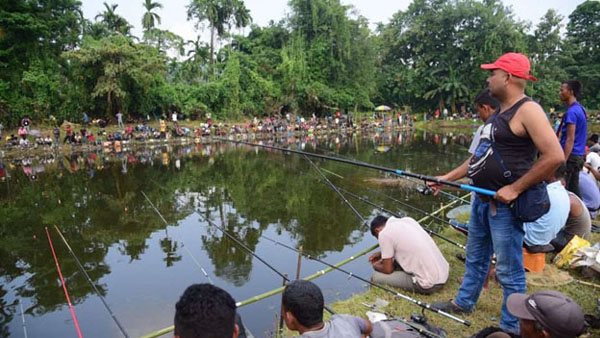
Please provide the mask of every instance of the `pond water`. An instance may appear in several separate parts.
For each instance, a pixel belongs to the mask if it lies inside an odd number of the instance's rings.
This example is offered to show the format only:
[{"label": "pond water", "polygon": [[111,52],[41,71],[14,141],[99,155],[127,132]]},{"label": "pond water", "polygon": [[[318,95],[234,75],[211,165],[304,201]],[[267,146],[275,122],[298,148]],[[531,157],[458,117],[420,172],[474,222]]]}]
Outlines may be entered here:
[{"label": "pond water", "polygon": [[[139,147],[120,154],[87,153],[57,154],[22,160],[2,159],[0,189],[0,336],[24,337],[23,326],[30,337],[68,337],[76,334],[45,231],[47,226],[84,337],[120,337],[121,333],[70,254],[54,227],[58,226],[114,313],[132,338],[173,325],[174,304],[189,284],[207,282],[203,269],[215,284],[229,291],[238,302],[280,286],[283,280],[262,263],[228,239],[215,227],[200,220],[206,217],[232,234],[275,268],[293,278],[296,273],[297,254],[267,240],[264,235],[295,247],[302,246],[305,252],[332,263],[336,263],[376,243],[358,219],[329,186],[320,182],[318,174],[302,156],[225,143]],[[417,133],[398,133],[380,136],[332,135],[318,139],[282,138],[268,143],[302,150],[355,159],[379,165],[432,175],[444,172],[462,162],[467,155],[471,135]],[[397,212],[404,212],[418,219],[422,215],[367,190],[364,179],[385,177],[381,172],[329,161],[315,160],[333,183]],[[258,338],[274,330],[281,298],[277,295],[238,309],[245,324]],[[364,283],[335,271],[315,280],[324,292],[327,304],[366,290]],[[443,196],[424,196],[411,185],[404,187],[370,187],[430,212],[451,199]],[[364,256],[345,266],[347,270],[368,278],[372,269]],[[379,212],[364,203],[348,198],[366,220]],[[300,276],[307,276],[325,267],[317,262],[303,260]],[[143,194],[151,200],[168,224],[159,217]]]}]

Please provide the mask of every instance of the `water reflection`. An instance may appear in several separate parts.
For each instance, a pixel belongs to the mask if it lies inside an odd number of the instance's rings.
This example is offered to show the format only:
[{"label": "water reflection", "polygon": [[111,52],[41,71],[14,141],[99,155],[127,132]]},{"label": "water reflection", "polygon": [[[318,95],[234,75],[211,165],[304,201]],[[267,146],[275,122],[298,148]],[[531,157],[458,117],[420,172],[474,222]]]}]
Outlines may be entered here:
[{"label": "water reflection", "polygon": [[[27,299],[25,312],[29,319],[65,311],[65,301],[44,233],[44,227],[59,226],[103,296],[118,287],[141,298],[148,295],[137,295],[136,286],[131,286],[112,271],[134,266],[136,261],[144,263],[153,248],[152,239],[157,238],[161,264],[155,267],[155,279],[164,289],[172,278],[181,278],[183,284],[192,283],[178,269],[189,269],[182,247],[200,242],[215,276],[239,289],[253,283],[252,278],[273,278],[254,275],[253,257],[230,242],[215,228],[204,225],[198,237],[187,238],[176,229],[184,223],[196,221],[199,214],[219,224],[254,251],[258,249],[261,235],[267,231],[289,235],[289,242],[302,246],[307,254],[322,257],[364,241],[364,232],[359,221],[328,186],[318,182],[316,174],[302,157],[226,143],[190,144],[136,146],[119,153],[89,152],[56,153],[0,160],[0,277],[3,282],[0,288],[0,336],[9,336],[16,326],[17,299]],[[319,137],[295,137],[261,140],[265,144],[281,145],[294,149],[348,156],[361,161],[428,174],[435,174],[450,168],[464,159],[471,136],[451,134],[400,134],[330,135]],[[64,246],[54,244],[73,304],[85,307],[93,293]],[[331,178],[348,190],[359,191],[364,178],[380,175],[376,172],[337,163],[320,161],[316,163],[343,178]],[[434,207],[431,199],[414,193],[414,189],[397,190],[386,188],[385,192],[430,210]],[[165,225],[139,191],[144,191],[170,225]],[[355,207],[365,217],[374,214],[372,208],[356,203]],[[60,333],[70,332],[67,323],[56,330]],[[399,212],[398,206],[381,200],[389,208]],[[172,308],[163,298],[156,306]],[[140,332],[149,332],[152,328],[140,327]],[[105,336],[107,331],[98,330],[97,336]],[[114,263],[107,262],[109,257],[117,257]]]}]

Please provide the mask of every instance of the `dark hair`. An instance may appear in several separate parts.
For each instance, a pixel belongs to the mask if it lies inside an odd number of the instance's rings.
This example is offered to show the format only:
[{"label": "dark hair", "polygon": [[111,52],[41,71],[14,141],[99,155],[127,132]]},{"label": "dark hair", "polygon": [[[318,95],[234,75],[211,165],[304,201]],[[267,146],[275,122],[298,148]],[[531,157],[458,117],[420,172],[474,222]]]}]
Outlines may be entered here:
[{"label": "dark hair", "polygon": [[578,98],[581,90],[582,85],[581,82],[580,82],[576,80],[568,80],[561,82],[564,84],[566,84],[570,91],[571,90],[572,91],[574,96],[577,98]]},{"label": "dark hair", "polygon": [[560,180],[564,178],[565,178],[566,173],[567,169],[566,162],[562,162],[556,169],[553,176],[554,176],[555,179]]},{"label": "dark hair", "polygon": [[475,104],[480,105],[488,105],[494,110],[498,108],[499,106],[499,101],[493,97],[491,95],[489,88],[486,88],[479,92],[479,94],[475,97],[474,102]]},{"label": "dark hair", "polygon": [[234,300],[225,290],[210,284],[193,284],[187,288],[176,304],[176,311],[174,321],[174,333],[182,338],[208,338],[231,337],[234,333],[236,309],[236,304]]},{"label": "dark hair", "polygon": [[385,225],[388,219],[388,218],[384,216],[378,215],[371,221],[370,226],[370,230],[372,235],[375,236],[375,230],[380,227]]},{"label": "dark hair", "polygon": [[294,280],[287,284],[283,293],[282,299],[282,303],[286,311],[292,312],[298,323],[305,327],[312,327],[322,322],[323,318],[324,301],[322,293],[319,287],[315,284],[309,281],[303,280]]},{"label": "dark hair", "polygon": [[588,140],[593,142],[596,143],[598,142],[599,136],[598,134],[592,134],[589,138]]}]

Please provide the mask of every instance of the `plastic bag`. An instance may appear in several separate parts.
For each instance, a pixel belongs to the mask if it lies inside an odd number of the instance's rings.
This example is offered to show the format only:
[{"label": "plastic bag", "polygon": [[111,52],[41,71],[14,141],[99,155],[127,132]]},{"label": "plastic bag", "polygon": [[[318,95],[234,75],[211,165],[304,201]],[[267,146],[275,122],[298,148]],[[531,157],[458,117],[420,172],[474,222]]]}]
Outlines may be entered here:
[{"label": "plastic bag", "polygon": [[570,263],[570,266],[579,267],[588,267],[600,273],[600,243],[596,243],[595,246],[578,249]]},{"label": "plastic bag", "polygon": [[575,256],[576,252],[580,249],[582,249],[590,246],[590,243],[586,240],[578,236],[574,236],[571,240],[563,249],[553,260],[554,264],[560,268],[567,268],[571,267],[569,263]]}]

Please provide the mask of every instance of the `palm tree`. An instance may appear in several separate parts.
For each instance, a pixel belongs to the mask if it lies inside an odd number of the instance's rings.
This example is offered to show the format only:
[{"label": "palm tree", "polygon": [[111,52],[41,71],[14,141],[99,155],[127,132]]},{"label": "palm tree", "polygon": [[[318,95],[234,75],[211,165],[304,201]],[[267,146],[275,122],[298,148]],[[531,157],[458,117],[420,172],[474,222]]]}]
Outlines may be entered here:
[{"label": "palm tree", "polygon": [[163,8],[162,4],[158,2],[154,2],[151,0],[145,0],[143,5],[146,10],[142,18],[141,22],[144,29],[144,36],[147,40],[147,36],[151,30],[155,27],[155,22],[161,25],[161,17],[154,12],[151,11],[158,8]]},{"label": "palm tree", "polygon": [[105,11],[96,15],[95,19],[98,20],[99,17],[106,27],[111,31],[119,33],[126,35],[129,35],[129,33],[131,26],[124,18],[115,13],[118,4],[113,4],[109,5],[104,1]]},{"label": "palm tree", "polygon": [[188,20],[195,18],[199,21],[197,24],[208,20],[211,32],[210,53],[210,61],[211,67],[214,63],[214,46],[216,35],[220,38],[226,35],[227,31],[234,25],[239,28],[247,26],[251,19],[249,11],[241,0],[231,0],[227,1],[219,0],[192,0],[190,4],[187,8]]}]

